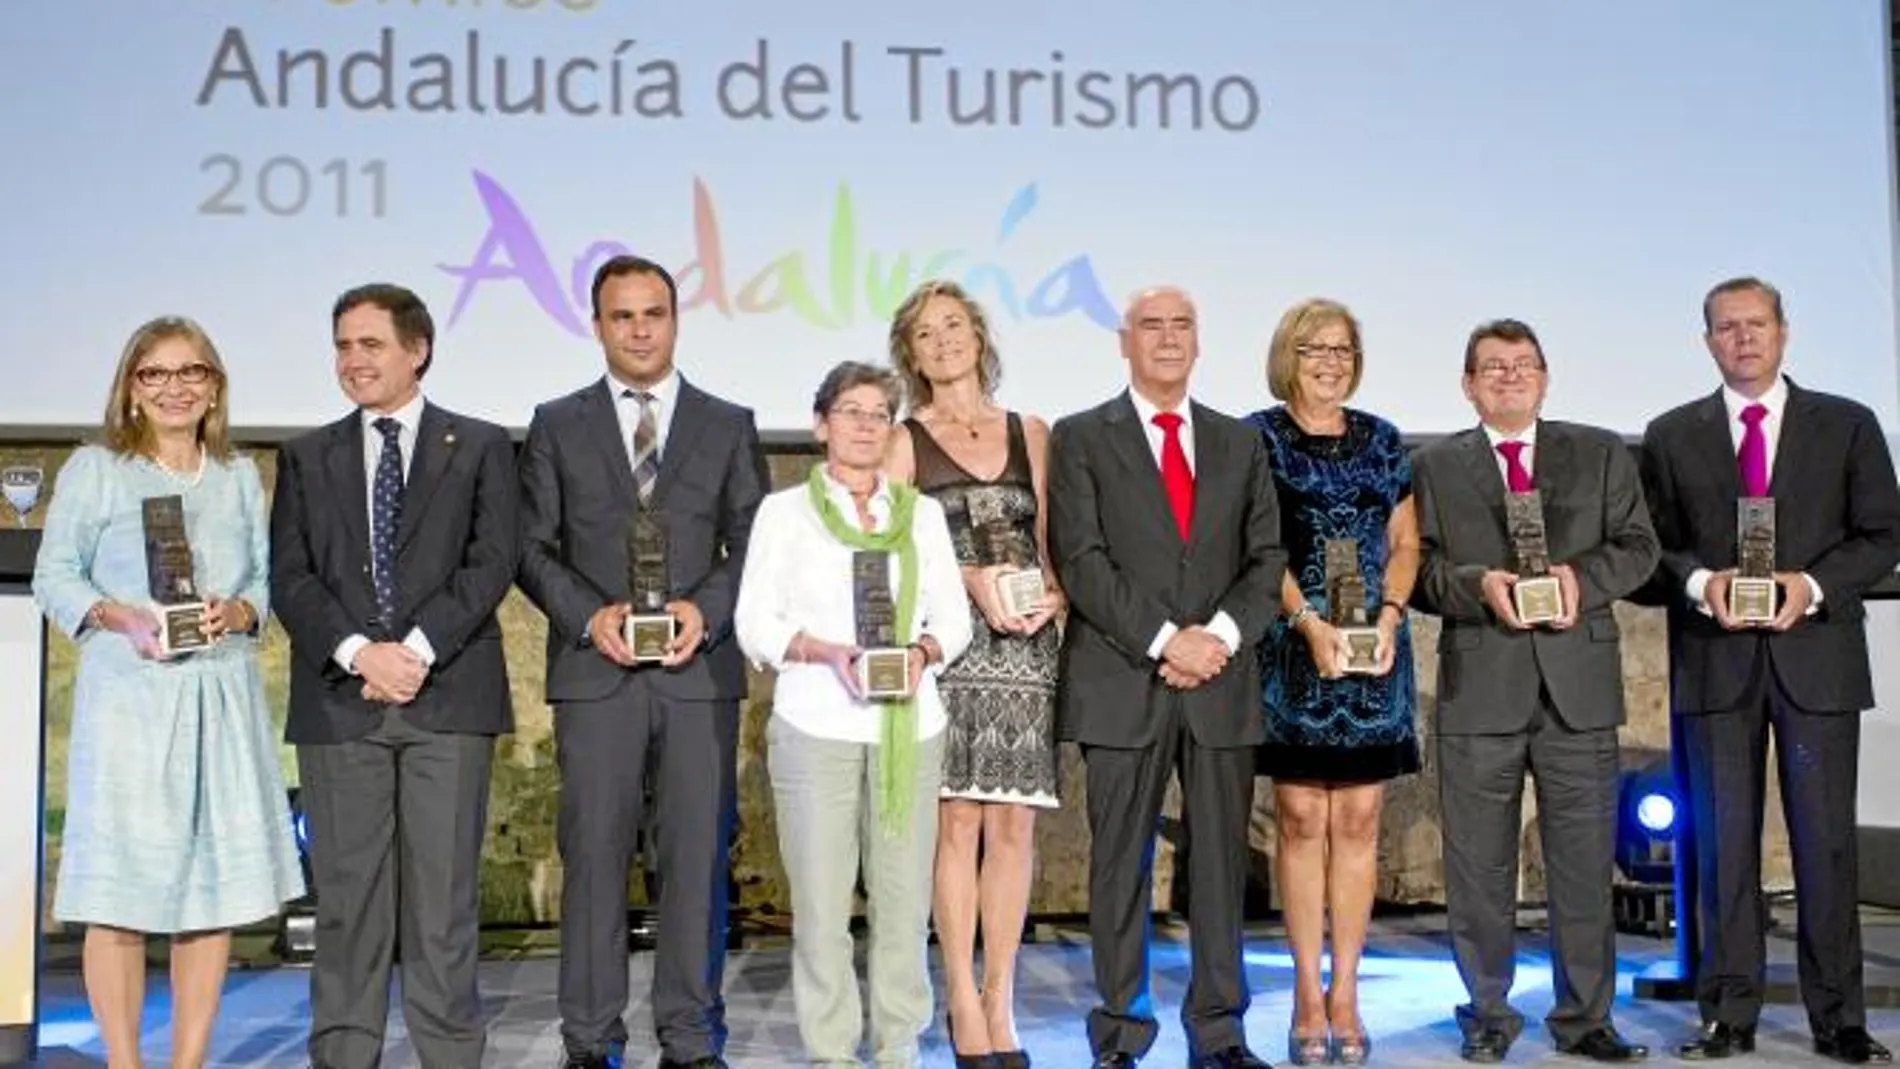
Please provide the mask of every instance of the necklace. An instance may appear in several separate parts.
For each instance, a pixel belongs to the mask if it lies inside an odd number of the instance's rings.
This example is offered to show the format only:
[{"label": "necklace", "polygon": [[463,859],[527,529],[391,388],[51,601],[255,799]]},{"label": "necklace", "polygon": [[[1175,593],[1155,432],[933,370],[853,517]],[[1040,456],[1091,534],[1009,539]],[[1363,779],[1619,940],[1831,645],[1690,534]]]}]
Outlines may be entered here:
[{"label": "necklace", "polygon": [[199,452],[196,470],[188,472],[174,468],[156,455],[141,457],[172,480],[181,484],[187,488],[194,488],[202,482],[206,465],[206,457],[202,448]]},{"label": "necklace", "polygon": [[966,419],[954,417],[946,413],[939,413],[936,418],[940,422],[952,427],[960,426],[966,429],[970,440],[977,440],[980,435],[979,427],[983,424],[991,421],[992,417],[986,413],[974,418]]}]

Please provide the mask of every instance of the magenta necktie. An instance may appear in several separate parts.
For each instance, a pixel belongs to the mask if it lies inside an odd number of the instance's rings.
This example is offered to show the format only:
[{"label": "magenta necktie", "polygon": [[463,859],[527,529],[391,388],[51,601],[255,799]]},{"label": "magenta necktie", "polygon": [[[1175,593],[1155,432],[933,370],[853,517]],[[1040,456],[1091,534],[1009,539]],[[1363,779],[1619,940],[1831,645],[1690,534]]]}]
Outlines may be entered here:
[{"label": "magenta necktie", "polygon": [[1532,479],[1522,460],[1522,454],[1527,444],[1521,441],[1506,440],[1497,443],[1496,448],[1503,456],[1506,463],[1507,487],[1510,493],[1527,493],[1533,489]]},{"label": "magenta necktie", "polygon": [[1740,415],[1744,430],[1738,456],[1741,480],[1745,496],[1754,497],[1767,497],[1769,490],[1769,473],[1766,438],[1762,424],[1769,411],[1764,404],[1754,403],[1745,408]]}]

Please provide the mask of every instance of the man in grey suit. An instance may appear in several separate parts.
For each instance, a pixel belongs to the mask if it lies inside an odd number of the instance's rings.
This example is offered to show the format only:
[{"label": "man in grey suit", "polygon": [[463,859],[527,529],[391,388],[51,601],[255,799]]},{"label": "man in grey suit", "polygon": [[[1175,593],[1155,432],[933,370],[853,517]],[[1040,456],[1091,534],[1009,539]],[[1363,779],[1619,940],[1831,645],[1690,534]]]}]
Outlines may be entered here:
[{"label": "man in grey suit", "polygon": [[1061,654],[1058,737],[1080,743],[1086,764],[1087,817],[1093,838],[1090,869],[1090,926],[1094,972],[1101,1003],[1089,1015],[1089,1038],[1097,1069],[1129,1069],[1151,1048],[1158,1030],[1148,992],[1148,907],[1156,825],[1170,771],[1179,776],[1192,846],[1189,857],[1192,979],[1181,1011],[1195,1069],[1247,1069],[1265,1064],[1246,1048],[1243,1019],[1249,1002],[1242,965],[1242,914],[1252,796],[1253,747],[1265,738],[1255,650],[1276,612],[1284,564],[1276,499],[1262,437],[1239,422],[1189,400],[1189,376],[1199,351],[1195,307],[1184,292],[1165,287],[1138,294],[1125,313],[1120,333],[1131,389],[1095,408],[1060,420],[1052,430],[1048,536],[1056,569],[1073,608]]},{"label": "man in grey suit", "polygon": [[[1647,582],[1660,554],[1629,447],[1609,431],[1538,418],[1549,380],[1544,354],[1531,327],[1508,318],[1476,327],[1465,350],[1463,388],[1482,424],[1421,449],[1413,464],[1423,559],[1414,601],[1442,619],[1436,728],[1450,935],[1471,1003],[1457,1008],[1466,1062],[1501,1062],[1523,1024],[1510,1004],[1522,791],[1525,772],[1534,774],[1548,887],[1554,1004],[1545,1021],[1559,1051],[1607,1062],[1642,1060],[1648,1050],[1623,1039],[1610,1023],[1615,971],[1612,895],[1619,762],[1617,728],[1625,719],[1618,626],[1611,605]],[[1507,492],[1540,494],[1548,560],[1560,590],[1557,619],[1536,627],[1521,620],[1512,596],[1519,556],[1507,519]]]},{"label": "man in grey suit", "polygon": [[392,961],[400,946],[403,1005],[410,1038],[425,1069],[461,1069],[481,1065],[486,1040],[477,985],[480,864],[494,737],[511,729],[512,713],[497,612],[516,567],[517,499],[512,446],[503,428],[445,410],[424,399],[419,382],[433,360],[434,324],[424,303],[407,289],[376,283],[346,292],[332,308],[336,374],[355,409],[338,421],[291,441],[279,453],[271,522],[273,605],[292,642],[288,740],[296,745],[317,909],[309,1052],[317,1069],[374,1069],[381,1061]]},{"label": "man in grey suit", "polygon": [[[663,1067],[720,1067],[726,1032],[722,986],[727,920],[728,849],[735,816],[738,707],[747,683],[731,622],[751,523],[770,482],[752,414],[684,382],[673,366],[678,309],[676,283],[660,264],[619,255],[597,269],[592,288],[594,327],[608,363],[604,379],[536,409],[519,463],[523,502],[520,586],[549,619],[546,696],[553,705],[562,791],[556,835],[565,870],[558,997],[566,1062],[569,1069],[603,1069],[616,1064],[628,1035],[627,878],[644,819],[656,825],[659,936],[651,996]],[[662,661],[638,663],[621,632],[630,608],[628,529],[641,514],[665,532],[667,610],[678,630]]]}]

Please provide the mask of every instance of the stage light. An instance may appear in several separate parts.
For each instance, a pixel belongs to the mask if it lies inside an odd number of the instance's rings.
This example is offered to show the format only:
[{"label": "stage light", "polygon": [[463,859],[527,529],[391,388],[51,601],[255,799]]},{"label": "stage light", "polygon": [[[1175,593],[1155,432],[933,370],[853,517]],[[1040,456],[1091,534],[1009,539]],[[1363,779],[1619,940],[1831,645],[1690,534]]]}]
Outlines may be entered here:
[{"label": "stage light", "polygon": [[1626,882],[1613,887],[1614,913],[1617,927],[1621,931],[1667,938],[1673,934],[1675,841],[1682,816],[1667,751],[1625,752],[1618,787],[1615,861]]},{"label": "stage light", "polygon": [[1676,807],[1672,798],[1666,793],[1652,792],[1642,796],[1636,804],[1636,817],[1639,824],[1652,834],[1668,833],[1673,831],[1676,814]]},{"label": "stage light", "polygon": [[316,933],[316,892],[309,852],[309,835],[307,815],[302,805],[300,788],[292,787],[288,792],[291,828],[298,855],[306,892],[302,897],[287,904],[281,914],[274,949],[279,956],[289,962],[309,962],[314,956]]}]

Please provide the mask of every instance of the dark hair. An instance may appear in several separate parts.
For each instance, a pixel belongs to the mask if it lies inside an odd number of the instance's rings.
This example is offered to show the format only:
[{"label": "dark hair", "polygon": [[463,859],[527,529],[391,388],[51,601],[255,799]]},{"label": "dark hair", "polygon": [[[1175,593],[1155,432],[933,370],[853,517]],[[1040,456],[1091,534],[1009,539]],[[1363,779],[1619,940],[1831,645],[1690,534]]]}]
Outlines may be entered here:
[{"label": "dark hair", "polygon": [[1546,358],[1536,334],[1529,325],[1515,319],[1503,318],[1482,323],[1471,331],[1465,350],[1464,359],[1464,374],[1470,375],[1476,372],[1476,349],[1483,340],[1492,339],[1510,343],[1529,342],[1536,352],[1539,369],[1547,369]]},{"label": "dark hair", "polygon": [[404,287],[387,283],[372,283],[350,289],[338,298],[333,306],[332,321],[333,333],[344,315],[360,306],[369,305],[385,310],[391,317],[397,340],[404,347],[413,347],[420,341],[426,348],[425,356],[416,373],[419,380],[428,371],[433,359],[435,330],[432,318],[425,303],[412,291]]},{"label": "dark hair", "polygon": [[664,284],[668,292],[670,312],[677,318],[678,312],[678,297],[676,280],[664,267],[655,261],[629,254],[621,254],[613,257],[601,264],[594,274],[591,289],[591,316],[598,321],[600,314],[600,294],[608,279],[630,275],[646,275],[658,277]]},{"label": "dark hair", "polygon": [[1786,321],[1781,293],[1771,284],[1754,276],[1738,276],[1720,282],[1710,289],[1704,299],[1702,308],[1705,332],[1712,330],[1711,310],[1713,301],[1718,297],[1741,292],[1757,292],[1769,296],[1777,323],[1785,325]]},{"label": "dark hair", "polygon": [[847,361],[838,364],[828,372],[815,393],[812,408],[814,415],[822,419],[829,414],[841,395],[859,387],[869,385],[878,387],[885,395],[894,414],[903,399],[902,381],[898,373],[891,369],[857,361]]}]

